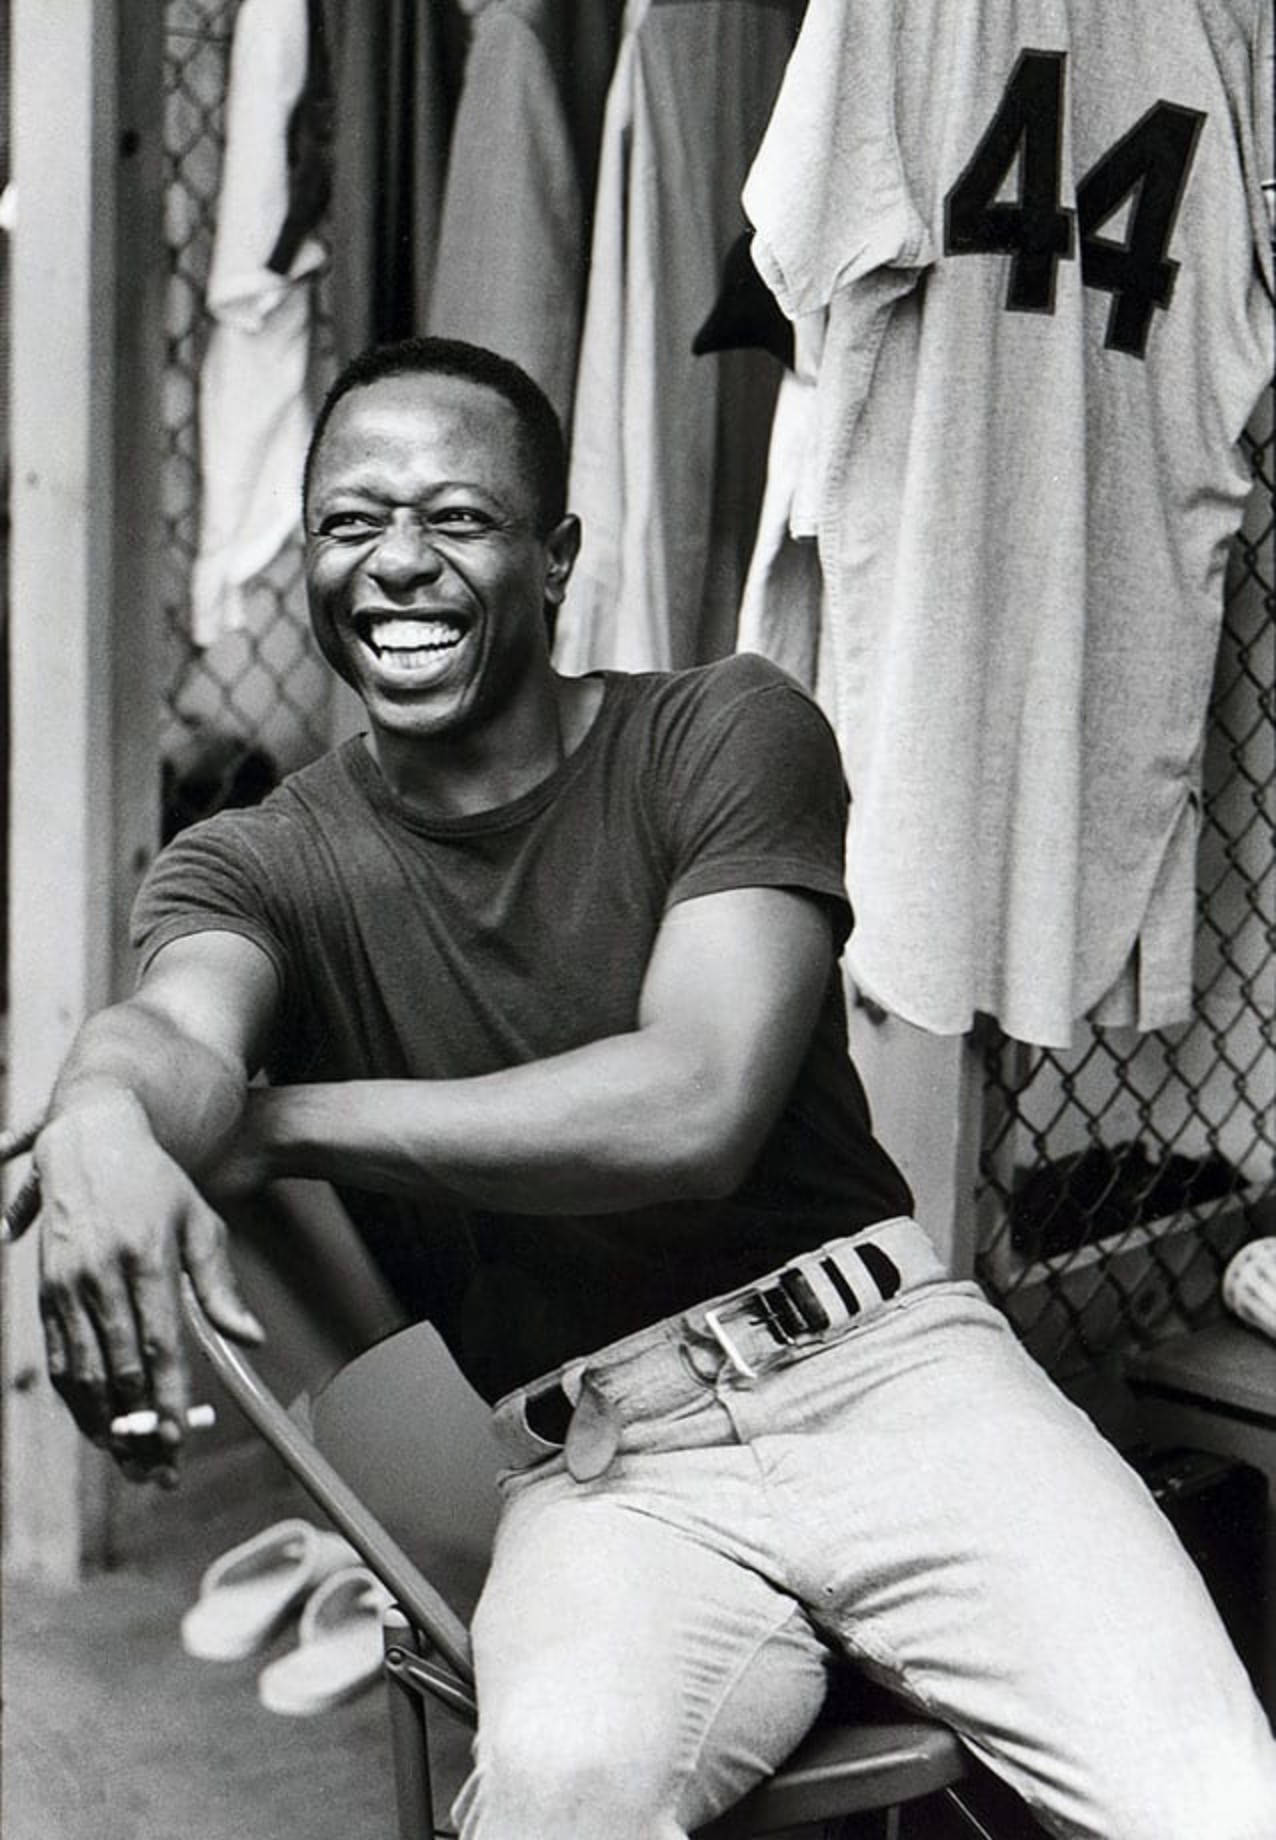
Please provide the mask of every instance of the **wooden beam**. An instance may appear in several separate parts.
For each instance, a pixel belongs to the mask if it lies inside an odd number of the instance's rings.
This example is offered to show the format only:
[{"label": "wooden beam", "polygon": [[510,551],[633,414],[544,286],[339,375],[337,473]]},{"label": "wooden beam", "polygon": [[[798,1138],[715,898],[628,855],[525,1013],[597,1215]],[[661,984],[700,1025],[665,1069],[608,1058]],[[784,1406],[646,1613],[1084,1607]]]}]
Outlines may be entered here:
[{"label": "wooden beam", "polygon": [[982,1067],[974,1037],[938,1036],[915,1027],[896,1016],[858,1006],[850,995],[850,1032],[852,1055],[868,1094],[877,1136],[893,1157],[913,1190],[917,1216],[952,1275],[963,1279],[973,1273],[976,1248],[975,1195],[981,1127]]},{"label": "wooden beam", "polygon": [[[159,698],[154,655],[160,629],[152,563],[157,541],[158,382],[161,358],[162,9],[144,0],[13,0],[13,167],[19,199],[12,268],[12,367],[10,1119],[38,1113],[80,1020],[117,994],[127,973],[123,918],[157,836]],[[69,1583],[106,1547],[109,1495],[103,1463],[79,1437],[44,1379],[33,1238],[7,1254],[3,1294],[4,1512],[7,1562],[13,1571]]]}]

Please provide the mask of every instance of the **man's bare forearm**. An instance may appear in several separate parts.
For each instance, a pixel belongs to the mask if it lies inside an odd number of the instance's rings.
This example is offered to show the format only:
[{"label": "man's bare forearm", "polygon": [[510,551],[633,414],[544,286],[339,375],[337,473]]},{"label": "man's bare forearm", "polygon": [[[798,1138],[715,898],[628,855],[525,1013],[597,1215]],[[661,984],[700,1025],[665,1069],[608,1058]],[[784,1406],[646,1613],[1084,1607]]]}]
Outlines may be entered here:
[{"label": "man's bare forearm", "polygon": [[243,1109],[246,1088],[245,1071],[189,1036],[143,1000],[134,998],[99,1013],[82,1028],[55,1085],[49,1112],[50,1125],[89,1111],[144,1119],[157,1143],[182,1167],[193,1173],[211,1162],[233,1133]]},{"label": "man's bare forearm", "polygon": [[607,1213],[730,1194],[743,1182],[788,1096],[807,1050],[832,969],[828,916],[815,903],[781,889],[742,889],[682,903],[667,916],[648,967],[637,1027],[540,1060],[460,1079],[357,1081],[252,1091],[232,1157],[251,1176],[312,1176],[379,1191],[422,1195],[441,1188],[475,1206],[531,1214]]},{"label": "man's bare forearm", "polygon": [[254,1090],[244,1128],[262,1176],[308,1175],[390,1193],[427,1194],[440,1188],[475,1205],[534,1213],[607,1212],[723,1192],[739,1178],[728,1103],[699,1073],[653,1040],[637,1033],[605,1040],[548,1060],[459,1081],[362,1081]]}]

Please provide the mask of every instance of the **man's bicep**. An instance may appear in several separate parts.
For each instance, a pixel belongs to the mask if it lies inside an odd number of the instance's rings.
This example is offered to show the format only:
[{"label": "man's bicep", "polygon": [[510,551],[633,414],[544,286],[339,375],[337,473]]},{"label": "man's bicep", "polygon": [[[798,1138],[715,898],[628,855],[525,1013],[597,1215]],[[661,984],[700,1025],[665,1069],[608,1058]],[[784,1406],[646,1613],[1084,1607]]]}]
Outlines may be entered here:
[{"label": "man's bicep", "polygon": [[253,1074],[265,1059],[280,1010],[281,990],[278,972],[266,951],[246,935],[229,931],[205,931],[177,938],[160,948],[148,965],[133,1000],[185,1036]]},{"label": "man's bicep", "polygon": [[744,886],[676,903],[665,916],[652,953],[641,997],[640,1028],[661,1032],[675,1050],[696,1059],[721,1096],[727,1127],[760,1140],[779,1114],[809,1045],[833,966],[833,930],[827,905],[821,898],[797,889]]}]

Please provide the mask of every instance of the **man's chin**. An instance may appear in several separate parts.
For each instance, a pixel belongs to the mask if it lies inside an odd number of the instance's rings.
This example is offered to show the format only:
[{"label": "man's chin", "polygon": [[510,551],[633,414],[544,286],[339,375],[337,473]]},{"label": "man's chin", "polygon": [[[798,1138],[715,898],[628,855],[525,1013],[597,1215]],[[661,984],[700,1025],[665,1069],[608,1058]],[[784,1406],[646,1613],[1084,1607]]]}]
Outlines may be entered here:
[{"label": "man's chin", "polygon": [[471,723],[472,712],[463,693],[436,691],[432,694],[388,696],[363,681],[354,685],[372,726],[380,735],[403,742],[428,742],[459,738]]}]

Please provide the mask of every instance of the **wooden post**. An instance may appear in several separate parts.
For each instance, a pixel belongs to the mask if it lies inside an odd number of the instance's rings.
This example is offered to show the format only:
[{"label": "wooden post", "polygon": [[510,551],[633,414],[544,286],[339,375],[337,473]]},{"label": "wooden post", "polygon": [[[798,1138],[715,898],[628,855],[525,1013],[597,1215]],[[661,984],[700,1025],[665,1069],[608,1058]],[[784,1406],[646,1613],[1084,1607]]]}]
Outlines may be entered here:
[{"label": "wooden post", "polygon": [[[125,915],[158,836],[159,608],[154,563],[158,545],[159,388],[162,359],[162,8],[143,0],[12,0],[13,163],[18,203],[12,267],[12,409],[10,977],[9,1119],[38,1114],[80,1021],[120,992],[128,977]],[[3,1271],[4,1516],[7,1563],[14,1572],[70,1583],[107,1547],[109,1491],[104,1463],[78,1435],[44,1378],[33,1237],[6,1253]]]},{"label": "wooden post", "polygon": [[874,1015],[851,1002],[850,1023],[852,1054],[869,1098],[876,1133],[900,1167],[913,1191],[917,1215],[952,1275],[963,1279],[973,1274],[976,1254],[975,1197],[982,1115],[982,1068],[975,1036],[937,1036],[892,1015]]}]

